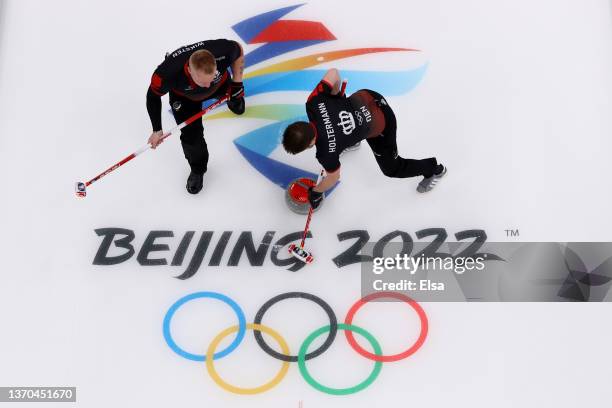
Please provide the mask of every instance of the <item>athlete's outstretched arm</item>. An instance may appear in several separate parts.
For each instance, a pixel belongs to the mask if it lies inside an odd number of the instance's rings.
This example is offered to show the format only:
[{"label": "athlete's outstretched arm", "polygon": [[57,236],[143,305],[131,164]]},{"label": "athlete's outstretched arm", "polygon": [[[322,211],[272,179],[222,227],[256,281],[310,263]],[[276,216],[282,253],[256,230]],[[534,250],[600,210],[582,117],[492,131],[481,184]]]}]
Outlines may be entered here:
[{"label": "athlete's outstretched arm", "polygon": [[341,81],[340,77],[339,72],[336,68],[333,68],[328,70],[323,78],[323,80],[329,83],[332,87],[333,88],[331,92],[332,95],[336,95],[339,93],[341,85]]},{"label": "athlete's outstretched arm", "polygon": [[244,55],[242,47],[238,42],[236,42],[240,48],[240,56],[231,64],[231,68],[233,77],[234,82],[242,82],[243,80],[244,62]]},{"label": "athlete's outstretched arm", "polygon": [[150,146],[154,149],[163,141],[163,137],[168,134],[162,131],[162,116],[161,118],[162,105],[161,96],[167,93],[169,90],[167,85],[160,75],[156,72],[154,72],[146,97],[146,106],[152,125],[153,131],[147,142],[152,145]]},{"label": "athlete's outstretched arm", "polygon": [[319,192],[324,192],[332,188],[338,181],[340,177],[340,167],[336,171],[332,172],[328,172],[325,177],[318,185],[313,188],[314,191]]}]

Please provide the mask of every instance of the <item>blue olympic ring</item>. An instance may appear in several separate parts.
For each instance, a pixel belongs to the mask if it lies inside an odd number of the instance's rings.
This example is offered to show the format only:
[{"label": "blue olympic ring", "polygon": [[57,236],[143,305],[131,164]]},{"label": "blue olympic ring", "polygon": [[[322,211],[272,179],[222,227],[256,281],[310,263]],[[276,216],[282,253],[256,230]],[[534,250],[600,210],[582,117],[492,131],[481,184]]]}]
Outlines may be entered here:
[{"label": "blue olympic ring", "polygon": [[220,300],[230,306],[238,317],[238,329],[236,337],[229,346],[213,355],[213,360],[224,357],[236,349],[244,338],[246,331],[246,321],[245,316],[241,308],[235,301],[223,294],[214,292],[195,292],[179,299],[169,308],[164,318],[163,325],[163,334],[167,344],[175,353],[187,359],[195,361],[206,361],[206,356],[202,354],[195,354],[187,352],[177,345],[172,336],[170,330],[170,326],[172,318],[176,311],[184,304],[192,300],[200,298],[208,298]]}]

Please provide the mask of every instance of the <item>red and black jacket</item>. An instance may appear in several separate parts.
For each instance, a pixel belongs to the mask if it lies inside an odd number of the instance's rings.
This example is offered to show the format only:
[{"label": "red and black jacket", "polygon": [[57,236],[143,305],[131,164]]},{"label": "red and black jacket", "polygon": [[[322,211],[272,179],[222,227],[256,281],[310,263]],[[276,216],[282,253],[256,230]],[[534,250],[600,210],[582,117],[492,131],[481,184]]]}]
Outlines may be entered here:
[{"label": "red and black jacket", "polygon": [[[230,77],[228,69],[241,55],[241,47],[237,42],[224,39],[217,39],[200,42],[182,47],[168,54],[163,62],[157,67],[152,76],[150,85],[147,94],[147,108],[154,131],[161,130],[161,96],[171,92],[195,101],[204,101],[213,95]],[[187,69],[189,58],[194,52],[203,49],[212,53],[216,60],[217,70],[214,80],[208,88],[199,87],[192,79]]]}]

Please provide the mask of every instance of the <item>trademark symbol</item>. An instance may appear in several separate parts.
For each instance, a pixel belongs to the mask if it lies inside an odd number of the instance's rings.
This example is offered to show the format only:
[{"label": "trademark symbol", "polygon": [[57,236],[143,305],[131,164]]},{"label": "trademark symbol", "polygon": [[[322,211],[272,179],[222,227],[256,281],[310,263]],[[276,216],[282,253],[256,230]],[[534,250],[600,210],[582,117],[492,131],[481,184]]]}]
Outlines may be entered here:
[{"label": "trademark symbol", "polygon": [[519,229],[505,229],[506,235],[508,237],[517,237],[521,234],[519,234]]}]

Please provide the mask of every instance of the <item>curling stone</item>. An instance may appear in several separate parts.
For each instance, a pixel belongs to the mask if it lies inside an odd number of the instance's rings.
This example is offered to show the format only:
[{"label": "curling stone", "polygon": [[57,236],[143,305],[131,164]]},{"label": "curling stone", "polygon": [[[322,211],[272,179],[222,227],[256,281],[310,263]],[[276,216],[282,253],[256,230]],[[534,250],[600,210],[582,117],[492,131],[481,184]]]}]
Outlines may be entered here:
[{"label": "curling stone", "polygon": [[[285,201],[289,209],[298,214],[308,214],[311,207],[308,198],[308,188],[316,185],[316,181],[308,178],[299,178],[288,184],[285,195]],[[320,209],[324,202],[323,202],[313,211],[315,212]]]}]

